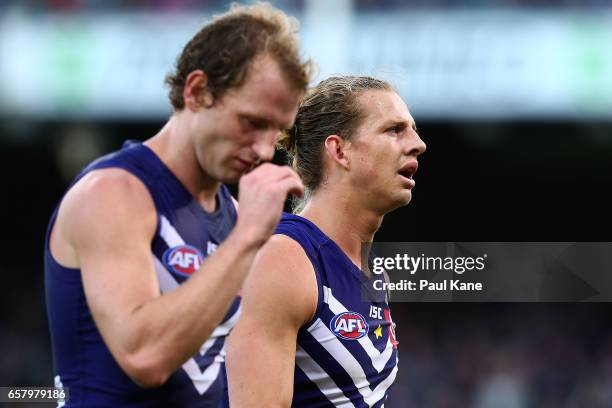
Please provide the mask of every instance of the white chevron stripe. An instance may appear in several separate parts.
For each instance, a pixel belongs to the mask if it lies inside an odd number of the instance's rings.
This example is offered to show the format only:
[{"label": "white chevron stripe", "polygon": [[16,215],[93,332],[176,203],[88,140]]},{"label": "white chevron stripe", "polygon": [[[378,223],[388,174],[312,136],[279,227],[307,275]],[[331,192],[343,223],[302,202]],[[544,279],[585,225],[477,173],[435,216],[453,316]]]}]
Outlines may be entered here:
[{"label": "white chevron stripe", "polygon": [[352,379],[355,386],[360,392],[364,398],[368,395],[362,391],[366,390],[369,391],[369,383],[365,372],[357,359],[349,352],[335,335],[321,319],[317,319],[319,324],[315,325],[311,330],[308,330],[313,336],[345,370]]},{"label": "white chevron stripe", "polygon": [[326,372],[308,355],[304,349],[298,346],[296,352],[296,364],[319,389],[326,397],[327,399],[337,407],[344,408],[355,408],[355,406],[350,399],[346,397],[338,386]]},{"label": "white chevron stripe", "polygon": [[[160,260],[154,255],[154,260],[156,272],[161,291],[165,293],[176,289],[179,285],[175,279]],[[165,241],[169,248],[185,244],[185,242],[176,230],[167,219],[164,215],[160,215],[160,230],[159,234]]]},{"label": "white chevron stripe", "polygon": [[229,333],[235,325],[240,316],[241,310],[240,305],[233,315],[223,323],[216,327],[216,328],[211,335],[211,337],[216,337],[225,336],[229,334]]},{"label": "white chevron stripe", "polygon": [[192,381],[195,387],[200,394],[201,395],[205,393],[215,381],[219,374],[221,367],[221,362],[215,360],[204,372],[201,372],[200,368],[193,358],[185,362],[182,367],[186,372]]},{"label": "white chevron stripe", "polygon": [[[308,330],[330,354],[343,368],[349,375],[358,391],[361,395],[368,406],[372,406],[381,400],[384,396],[386,391],[392,384],[396,376],[398,368],[396,364],[389,375],[381,382],[377,386],[374,390],[370,390],[370,384],[361,364],[357,360],[343,345],[334,334],[321,319],[317,319],[316,324],[312,325]],[[329,383],[320,385],[316,383],[320,390],[327,396],[326,392],[331,393],[330,389],[324,390],[320,386],[330,386]],[[313,359],[302,349],[305,354],[302,358],[309,361]],[[296,353],[296,365],[299,361],[300,356],[299,351],[302,348],[298,346],[298,353]],[[304,372],[310,377],[309,372],[303,369]],[[297,365],[302,368],[300,364]]]},{"label": "white chevron stripe", "polygon": [[170,248],[180,245],[184,245],[185,242],[168,220],[164,215],[160,215],[160,230],[159,234]]},{"label": "white chevron stripe", "polygon": [[153,254],[153,259],[156,273],[158,280],[161,292],[166,293],[175,290],[179,285],[178,283],[160,260]]},{"label": "white chevron stripe", "polygon": [[[208,340],[204,343],[200,349],[200,354],[202,355],[211,348],[213,344],[219,337],[223,337],[227,335],[231,330],[236,323],[240,315],[240,308],[238,308],[231,318],[224,323],[218,326],[213,332]],[[220,355],[225,356],[225,352],[223,348],[220,352]]]},{"label": "white chevron stripe", "polygon": [[[382,353],[375,347],[369,336],[365,336],[357,340],[366,352],[368,355],[375,369],[380,373],[384,368],[391,357],[393,352],[393,347],[389,337],[385,349]],[[333,295],[331,288],[323,285],[324,295],[324,300],[328,305],[331,311],[335,314],[343,313],[348,311],[341,302],[336,299]]]},{"label": "white chevron stripe", "polygon": [[377,386],[372,392],[368,394],[367,398],[365,398],[366,403],[371,406],[381,400],[385,395],[385,393],[390,386],[391,386],[395,379],[397,374],[398,368],[397,363],[387,378],[377,385]]},{"label": "white chevron stripe", "polygon": [[[225,358],[225,344],[217,356],[215,356],[213,363],[202,372],[196,361],[192,358],[185,362],[182,367],[188,375],[199,393],[204,394],[217,379],[223,362]],[[163,293],[169,292],[178,288],[179,284],[168,270],[167,270],[162,261],[153,255],[154,264],[160,288]],[[201,347],[199,351],[201,355],[205,354],[210,348],[218,337],[226,336],[235,324],[239,317],[240,313],[240,307],[228,320],[221,325],[217,326],[209,338]],[[170,248],[185,244],[185,242],[166,217],[160,214],[160,230],[159,234]]]}]

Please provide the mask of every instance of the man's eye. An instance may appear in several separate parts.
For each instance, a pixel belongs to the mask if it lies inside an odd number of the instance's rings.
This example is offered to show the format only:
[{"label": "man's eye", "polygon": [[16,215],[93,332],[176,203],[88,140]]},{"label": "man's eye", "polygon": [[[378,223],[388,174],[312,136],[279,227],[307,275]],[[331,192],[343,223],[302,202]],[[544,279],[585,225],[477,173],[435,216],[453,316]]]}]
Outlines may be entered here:
[{"label": "man's eye", "polygon": [[394,126],[387,129],[386,132],[396,133],[400,133],[402,129],[401,128],[400,126]]},{"label": "man's eye", "polygon": [[247,127],[256,130],[264,130],[268,129],[269,126],[267,122],[259,120],[257,120],[246,118],[245,121],[247,123]]}]

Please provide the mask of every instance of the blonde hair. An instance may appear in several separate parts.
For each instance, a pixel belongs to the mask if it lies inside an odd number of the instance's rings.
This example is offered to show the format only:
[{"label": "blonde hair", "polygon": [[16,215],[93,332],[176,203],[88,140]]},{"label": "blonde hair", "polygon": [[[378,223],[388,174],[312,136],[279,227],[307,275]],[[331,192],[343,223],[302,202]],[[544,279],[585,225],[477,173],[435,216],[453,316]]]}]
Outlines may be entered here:
[{"label": "blonde hair", "polygon": [[361,123],[364,117],[363,109],[358,100],[358,96],[365,91],[374,90],[395,90],[388,82],[367,76],[335,76],[322,81],[308,92],[301,102],[298,111],[293,127],[284,134],[279,141],[278,145],[287,152],[290,166],[297,172],[305,186],[305,193],[303,198],[293,202],[294,212],[298,212],[320,184],[323,174],[323,146],[328,135],[337,135],[348,141]]},{"label": "blonde hair", "polygon": [[313,68],[311,60],[303,61],[300,56],[297,34],[299,27],[298,19],[289,16],[267,3],[257,3],[250,5],[233,4],[225,14],[217,15],[188,42],[177,59],[175,71],[167,76],[165,82],[170,86],[169,99],[175,110],[184,109],[183,90],[188,75],[199,68],[208,75],[207,87],[215,99],[221,97],[228,89],[241,86],[245,79],[252,61],[260,55],[269,55],[278,63],[288,83],[296,90],[305,91],[308,85]]}]

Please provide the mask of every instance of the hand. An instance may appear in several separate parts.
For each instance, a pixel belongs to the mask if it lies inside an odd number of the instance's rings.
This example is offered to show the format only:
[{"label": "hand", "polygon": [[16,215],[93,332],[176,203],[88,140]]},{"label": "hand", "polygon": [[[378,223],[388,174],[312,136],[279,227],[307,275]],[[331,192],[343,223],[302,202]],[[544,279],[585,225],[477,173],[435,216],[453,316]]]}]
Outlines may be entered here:
[{"label": "hand", "polygon": [[273,232],[280,219],[286,197],[290,193],[300,196],[304,194],[304,187],[298,175],[290,168],[286,166],[280,166],[269,163],[265,163],[241,178],[239,182],[238,219],[235,231],[248,240],[252,240],[259,247],[266,242]]}]

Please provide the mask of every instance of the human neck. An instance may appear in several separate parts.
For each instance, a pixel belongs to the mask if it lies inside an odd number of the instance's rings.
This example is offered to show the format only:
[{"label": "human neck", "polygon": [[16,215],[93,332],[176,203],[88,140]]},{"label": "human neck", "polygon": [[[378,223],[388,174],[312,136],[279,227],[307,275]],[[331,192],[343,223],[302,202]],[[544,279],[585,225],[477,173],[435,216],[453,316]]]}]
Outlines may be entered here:
[{"label": "human neck", "polygon": [[314,193],[300,214],[314,223],[341,248],[344,253],[359,267],[361,267],[361,247],[363,242],[372,242],[374,235],[382,223],[383,216],[361,206],[353,199],[349,193],[336,190],[332,192],[326,188]]},{"label": "human neck", "polygon": [[206,211],[212,212],[217,208],[216,195],[221,184],[219,181],[215,180],[203,171],[198,162],[193,144],[187,130],[175,114],[171,116],[167,123],[156,135],[144,142],[160,159]]}]

